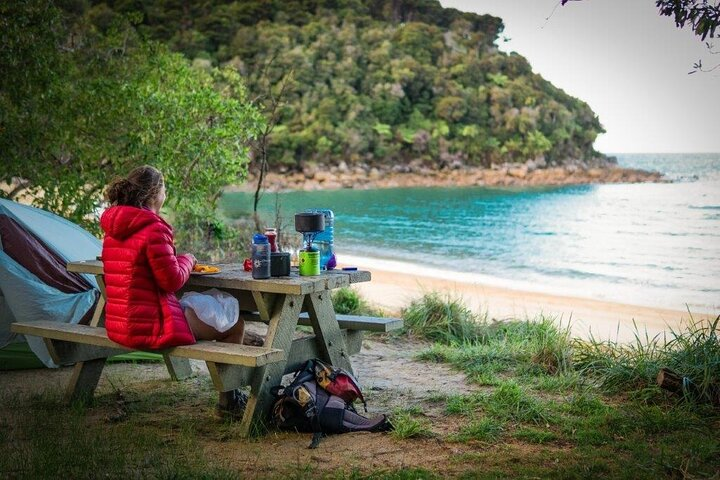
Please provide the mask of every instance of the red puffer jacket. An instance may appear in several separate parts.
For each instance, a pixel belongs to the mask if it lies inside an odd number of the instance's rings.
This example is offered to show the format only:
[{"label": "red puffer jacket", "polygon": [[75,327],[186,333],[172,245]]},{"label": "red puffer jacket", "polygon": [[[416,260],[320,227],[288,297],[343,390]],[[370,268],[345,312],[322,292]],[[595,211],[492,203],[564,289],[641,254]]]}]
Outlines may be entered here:
[{"label": "red puffer jacket", "polygon": [[101,217],[100,223],[105,235],[102,252],[107,301],[105,326],[110,339],[125,346],[140,349],[158,349],[195,343],[194,337],[174,292],[181,288],[188,280],[192,266],[191,257],[184,255],[175,255],[172,227],[151,210],[127,206],[114,206],[106,210]]}]

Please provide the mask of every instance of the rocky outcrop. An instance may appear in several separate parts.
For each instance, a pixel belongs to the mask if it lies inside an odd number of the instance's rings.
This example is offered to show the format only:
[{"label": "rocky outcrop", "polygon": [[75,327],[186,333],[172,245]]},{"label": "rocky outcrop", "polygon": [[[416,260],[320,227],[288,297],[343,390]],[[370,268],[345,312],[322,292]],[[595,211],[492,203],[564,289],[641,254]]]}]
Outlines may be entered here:
[{"label": "rocky outcrop", "polygon": [[[659,182],[665,181],[660,173],[619,167],[611,160],[602,159],[595,162],[568,162],[561,166],[546,166],[543,161],[532,160],[524,164],[512,164],[494,165],[490,168],[478,168],[454,165],[450,168],[434,170],[418,165],[406,165],[401,168],[396,167],[384,169],[362,165],[350,168],[346,165],[325,168],[315,165],[302,172],[290,173],[281,173],[271,172],[266,175],[265,186],[268,191],[356,189],[366,189],[415,187],[520,186],[567,185],[601,183],[626,183]],[[232,188],[232,190],[251,190],[255,183],[252,175],[244,185]]]}]

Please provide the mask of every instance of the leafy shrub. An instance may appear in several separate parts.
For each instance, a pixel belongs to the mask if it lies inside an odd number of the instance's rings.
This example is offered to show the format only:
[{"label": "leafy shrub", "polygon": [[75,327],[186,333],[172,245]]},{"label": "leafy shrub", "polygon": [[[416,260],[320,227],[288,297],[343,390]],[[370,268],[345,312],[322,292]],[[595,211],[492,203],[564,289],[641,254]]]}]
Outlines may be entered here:
[{"label": "leafy shrub", "polygon": [[356,291],[348,287],[344,287],[333,292],[332,297],[332,302],[336,313],[341,314],[369,316],[382,317],[383,315],[379,309],[373,307]]}]

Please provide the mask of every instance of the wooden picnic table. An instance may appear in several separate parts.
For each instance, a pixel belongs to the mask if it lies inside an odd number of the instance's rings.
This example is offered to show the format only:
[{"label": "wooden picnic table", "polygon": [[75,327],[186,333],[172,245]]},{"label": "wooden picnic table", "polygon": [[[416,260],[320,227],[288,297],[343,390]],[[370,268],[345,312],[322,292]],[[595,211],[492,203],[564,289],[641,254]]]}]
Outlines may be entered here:
[{"label": "wooden picnic table", "polygon": [[[370,281],[370,272],[338,270],[323,272],[318,276],[300,276],[294,268],[290,276],[259,280],[253,279],[250,272],[245,272],[241,264],[219,264],[220,272],[212,275],[192,275],[178,296],[188,290],[202,291],[213,287],[225,291],[238,299],[241,311],[255,312],[252,318],[268,323],[268,331],[263,347],[270,351],[283,351],[282,359],[257,366],[240,365],[206,360],[215,387],[220,391],[227,391],[250,384],[251,391],[242,424],[242,432],[247,435],[255,421],[262,420],[272,407],[271,387],[280,384],[283,375],[301,365],[309,359],[317,357],[352,372],[349,354],[359,351],[363,331],[341,331],[331,300],[331,291],[354,283]],[[102,326],[106,301],[102,262],[98,260],[68,262],[67,269],[73,272],[95,275],[101,294],[91,322],[91,326]],[[181,378],[190,374],[188,359],[165,355],[167,365],[173,378]],[[312,326],[314,336],[293,340],[298,322],[304,320]],[[81,362],[76,368],[75,376],[82,376],[83,367]]]}]

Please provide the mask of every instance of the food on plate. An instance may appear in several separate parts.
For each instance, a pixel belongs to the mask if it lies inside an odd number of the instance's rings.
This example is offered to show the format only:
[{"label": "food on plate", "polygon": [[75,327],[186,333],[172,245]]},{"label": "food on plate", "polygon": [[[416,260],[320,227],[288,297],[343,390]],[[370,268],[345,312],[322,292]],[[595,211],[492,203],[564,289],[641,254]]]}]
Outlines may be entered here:
[{"label": "food on plate", "polygon": [[193,273],[216,273],[220,271],[221,270],[217,267],[209,265],[200,264],[196,264],[193,268]]}]

